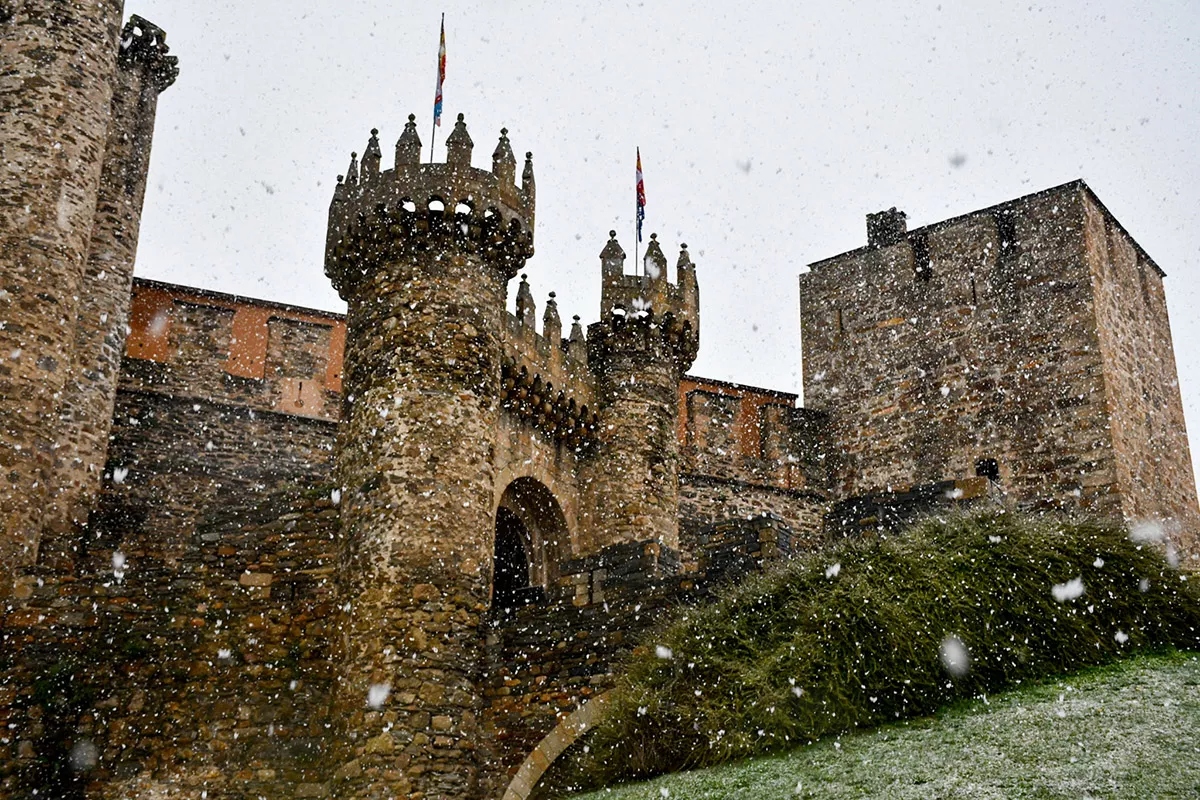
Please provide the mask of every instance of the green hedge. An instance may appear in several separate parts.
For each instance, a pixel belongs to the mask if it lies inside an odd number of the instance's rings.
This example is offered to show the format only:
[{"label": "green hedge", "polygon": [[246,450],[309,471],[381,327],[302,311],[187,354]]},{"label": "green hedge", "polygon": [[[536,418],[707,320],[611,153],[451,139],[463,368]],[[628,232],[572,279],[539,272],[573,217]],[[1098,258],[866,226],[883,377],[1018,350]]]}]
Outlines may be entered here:
[{"label": "green hedge", "polygon": [[1124,528],[1112,522],[1033,519],[997,510],[926,521],[897,537],[846,542],[828,551],[799,557],[775,572],[748,580],[713,604],[689,610],[634,658],[616,692],[611,715],[557,764],[548,787],[585,788],[796,747],[831,733],[927,713],[955,699],[994,692],[1026,680],[1073,671],[1143,649],[1200,645],[1200,574],[1184,574],[1168,564],[1156,545],[1132,541]]}]

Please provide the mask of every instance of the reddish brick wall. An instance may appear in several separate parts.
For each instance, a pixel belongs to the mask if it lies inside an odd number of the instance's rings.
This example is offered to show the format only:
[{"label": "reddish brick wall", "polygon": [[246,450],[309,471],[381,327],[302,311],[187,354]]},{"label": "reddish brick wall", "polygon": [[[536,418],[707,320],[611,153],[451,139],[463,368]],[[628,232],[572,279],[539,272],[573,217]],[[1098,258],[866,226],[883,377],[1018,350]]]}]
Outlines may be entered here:
[{"label": "reddish brick wall", "polygon": [[332,420],[339,418],[346,322],[340,315],[137,279],[134,283],[127,352],[132,385],[186,397],[202,397],[256,408]]}]

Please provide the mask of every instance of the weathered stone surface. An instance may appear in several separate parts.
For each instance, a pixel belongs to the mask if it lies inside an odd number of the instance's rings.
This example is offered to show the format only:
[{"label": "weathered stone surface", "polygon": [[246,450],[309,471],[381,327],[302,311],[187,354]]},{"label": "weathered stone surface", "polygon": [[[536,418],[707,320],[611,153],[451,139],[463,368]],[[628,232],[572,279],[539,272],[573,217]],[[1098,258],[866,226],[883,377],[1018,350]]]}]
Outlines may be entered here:
[{"label": "weathered stone surface", "polygon": [[69,0],[49,0],[37,3],[22,3],[6,12],[0,34],[0,130],[4,154],[0,168],[0,258],[4,259],[0,288],[0,416],[4,421],[4,435],[0,437],[0,561],[5,572],[0,580],[0,599],[11,593],[17,571],[36,560],[49,486],[53,485],[60,398],[72,369],[77,315],[106,147],[123,0],[103,0],[83,9]]},{"label": "weathered stone surface", "polygon": [[1026,504],[1083,509],[1103,514],[1172,519],[1188,539],[1197,528],[1196,500],[1162,290],[1162,275],[1080,181],[917,230],[890,234],[861,249],[817,263],[800,280],[806,404],[830,414],[835,495],[850,496],[972,475],[979,460],[995,459],[1000,480],[1012,497]]},{"label": "weathered stone surface", "polygon": [[[524,276],[511,314],[506,287],[532,253],[535,194],[531,155],[520,179],[505,131],[488,172],[470,167],[472,143],[461,118],[448,144],[449,164],[423,165],[413,119],[396,145],[397,166],[383,170],[377,132],[334,193],[325,269],[350,306],[348,317],[140,280],[128,296],[155,96],[175,74],[151,25],[105,63],[120,3],[25,5],[0,38],[6,60],[3,138],[18,205],[1,225],[0,346],[22,350],[0,366],[0,412],[17,414],[0,441],[7,485],[37,490],[5,504],[6,604],[0,617],[0,794],[61,794],[66,754],[82,736],[98,749],[87,792],[101,798],[481,797],[522,796],[614,680],[620,664],[676,606],[708,600],[714,588],[840,535],[866,535],[937,507],[1000,498],[1167,521],[1184,548],[1197,511],[1159,271],[1084,185],[1072,184],[910,233],[896,210],[870,216],[868,247],[818,264],[802,280],[806,395],[812,408],[797,409],[795,395],[686,376],[699,345],[699,281],[684,244],[671,283],[660,244],[652,235],[644,275],[628,275],[614,233],[601,253],[601,319],[585,332],[577,316],[567,336],[552,292],[538,332],[535,299]],[[76,138],[50,153],[46,130]],[[74,104],[61,119],[46,109],[59,101]],[[51,409],[65,427],[33,419]],[[61,406],[44,399],[65,388]]]}]

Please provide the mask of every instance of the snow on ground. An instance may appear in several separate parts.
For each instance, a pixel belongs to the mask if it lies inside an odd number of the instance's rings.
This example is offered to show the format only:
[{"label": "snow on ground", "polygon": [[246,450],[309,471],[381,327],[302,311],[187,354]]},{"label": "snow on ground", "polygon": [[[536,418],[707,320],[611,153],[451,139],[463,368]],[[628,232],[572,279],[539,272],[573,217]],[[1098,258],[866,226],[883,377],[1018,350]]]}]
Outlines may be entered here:
[{"label": "snow on ground", "polygon": [[601,791],[587,796],[588,800],[629,800],[663,795],[682,800],[705,798],[847,798],[851,797],[928,798],[1127,798],[1200,796],[1200,653],[1135,658],[1116,665],[965,704],[930,717],[862,733],[832,738],[788,754]]}]

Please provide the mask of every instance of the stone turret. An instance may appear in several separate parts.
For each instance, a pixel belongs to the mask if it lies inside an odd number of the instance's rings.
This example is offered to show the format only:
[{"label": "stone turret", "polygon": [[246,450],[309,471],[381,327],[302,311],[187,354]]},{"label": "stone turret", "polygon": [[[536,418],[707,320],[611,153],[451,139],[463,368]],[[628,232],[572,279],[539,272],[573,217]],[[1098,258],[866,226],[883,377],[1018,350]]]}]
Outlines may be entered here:
[{"label": "stone turret", "polygon": [[133,273],[159,95],[174,83],[179,71],[177,57],[170,55],[163,29],[134,14],[121,31],[103,164],[76,325],[71,373],[64,389],[60,417],[58,468],[52,488],[51,516],[43,527],[42,562],[68,568],[74,563],[79,526],[87,521],[106,460],[117,387],[130,312]]},{"label": "stone turret", "polygon": [[[62,513],[57,504],[59,444],[75,439],[72,429],[64,433],[62,400],[73,382],[78,321],[88,284],[89,252],[103,232],[97,229],[103,171],[112,138],[110,123],[120,61],[137,59],[143,42],[137,37],[121,48],[122,0],[100,0],[86,4],[49,1],[0,5],[0,49],[4,54],[6,88],[0,99],[0,151],[4,152],[5,186],[0,195],[0,321],[0,350],[6,361],[0,376],[0,464],[4,464],[0,481],[0,599],[11,594],[14,576],[37,561],[43,526]],[[147,77],[152,91],[164,88],[162,81],[173,77],[174,61],[165,57],[158,59]]]},{"label": "stone turret", "polygon": [[[505,132],[498,147],[495,173],[470,166],[472,143],[461,114],[447,142],[447,163],[419,164],[410,158],[419,147],[413,119],[397,144],[398,164],[376,175],[364,155],[364,180],[338,184],[330,210],[325,272],[348,305],[344,406],[337,459],[343,530],[339,566],[349,633],[335,712],[344,724],[352,752],[345,753],[343,796],[364,797],[382,788],[397,795],[476,797],[479,767],[470,744],[477,740],[478,668],[482,645],[477,633],[491,590],[494,474],[491,435],[499,422],[506,286],[532,253],[533,198],[513,183],[515,170]],[[371,685],[391,688],[373,711],[367,704]],[[410,768],[398,774],[393,767],[401,753]],[[527,298],[529,325],[534,325],[532,296]],[[379,711],[395,725],[379,725]]]},{"label": "stone turret", "polygon": [[601,253],[602,299],[601,320],[589,327],[587,342],[589,367],[595,376],[600,409],[598,431],[604,462],[588,482],[595,533],[593,547],[649,539],[678,548],[678,395],[680,378],[692,364],[698,349],[698,290],[694,268],[683,247],[677,284],[668,282],[667,261],[654,234],[647,250],[645,275],[624,275],[624,252],[612,231]]}]

